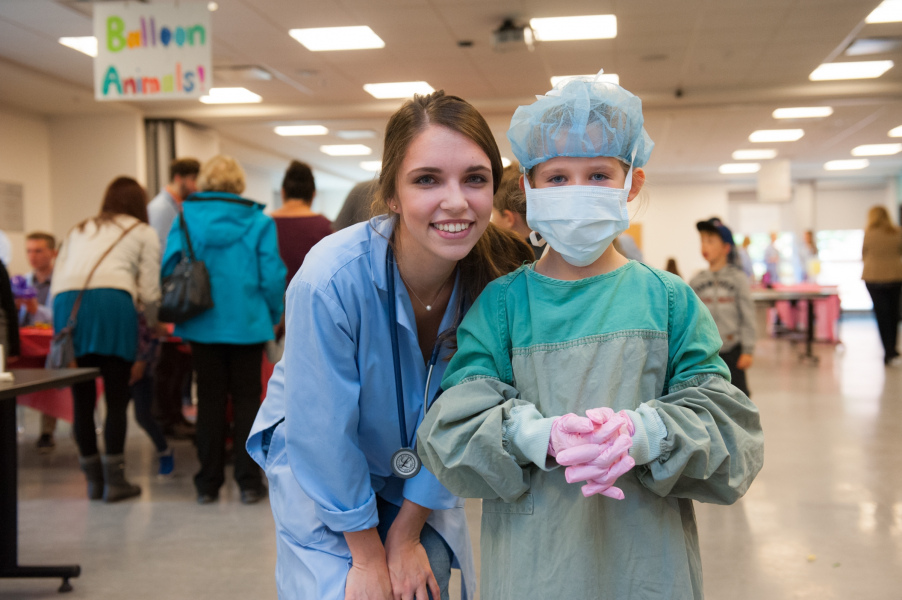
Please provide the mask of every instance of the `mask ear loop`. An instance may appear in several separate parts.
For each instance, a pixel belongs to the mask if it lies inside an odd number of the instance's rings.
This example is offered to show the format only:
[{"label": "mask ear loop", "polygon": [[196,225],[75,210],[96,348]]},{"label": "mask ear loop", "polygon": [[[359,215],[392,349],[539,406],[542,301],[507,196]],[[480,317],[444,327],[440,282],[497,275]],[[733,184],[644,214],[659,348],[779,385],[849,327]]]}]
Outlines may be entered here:
[{"label": "mask ear loop", "polygon": [[[539,233],[535,231],[531,231],[528,237],[531,244],[537,247],[542,247],[546,246],[547,242]],[[526,191],[532,189],[529,182],[528,176],[524,174],[523,179]]]}]

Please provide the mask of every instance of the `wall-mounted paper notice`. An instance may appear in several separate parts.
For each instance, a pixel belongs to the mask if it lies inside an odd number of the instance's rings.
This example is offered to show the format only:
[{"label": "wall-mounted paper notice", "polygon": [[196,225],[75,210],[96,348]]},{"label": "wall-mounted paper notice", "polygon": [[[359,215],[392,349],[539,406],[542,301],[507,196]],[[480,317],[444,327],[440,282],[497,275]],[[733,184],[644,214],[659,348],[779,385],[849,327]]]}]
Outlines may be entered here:
[{"label": "wall-mounted paper notice", "polygon": [[98,56],[94,59],[95,99],[100,100],[166,100],[196,98],[208,93],[212,85],[212,73],[210,13],[205,2],[177,2],[173,5],[135,2],[95,2],[93,6],[94,14],[94,32],[98,42]]},{"label": "wall-mounted paper notice", "polygon": [[24,209],[23,184],[4,182],[0,182],[0,230],[8,232],[23,232],[25,227],[24,224]]}]

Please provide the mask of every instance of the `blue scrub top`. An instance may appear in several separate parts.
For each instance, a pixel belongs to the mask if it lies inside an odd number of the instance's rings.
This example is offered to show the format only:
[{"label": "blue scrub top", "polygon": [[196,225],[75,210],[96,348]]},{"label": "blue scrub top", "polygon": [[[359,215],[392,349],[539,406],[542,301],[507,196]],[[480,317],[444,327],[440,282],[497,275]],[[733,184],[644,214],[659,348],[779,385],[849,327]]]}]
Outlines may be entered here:
[{"label": "blue scrub top", "polygon": [[[426,469],[407,481],[392,476],[389,459],[401,446],[390,333],[386,262],[387,241],[393,224],[387,217],[378,217],[327,237],[312,249],[288,289],[285,352],[273,375],[247,444],[250,455],[264,465],[264,431],[271,430],[283,420],[290,468],[302,490],[313,500],[317,518],[335,532],[356,531],[374,527],[378,522],[375,494],[399,506],[405,498],[436,511],[460,506],[458,500]],[[422,421],[427,370],[419,347],[412,304],[403,282],[395,268],[397,326],[408,436],[413,440],[417,425]],[[458,320],[459,280],[456,283],[439,331],[453,327]],[[438,391],[450,350],[443,348],[432,375],[428,396],[431,400]]]}]

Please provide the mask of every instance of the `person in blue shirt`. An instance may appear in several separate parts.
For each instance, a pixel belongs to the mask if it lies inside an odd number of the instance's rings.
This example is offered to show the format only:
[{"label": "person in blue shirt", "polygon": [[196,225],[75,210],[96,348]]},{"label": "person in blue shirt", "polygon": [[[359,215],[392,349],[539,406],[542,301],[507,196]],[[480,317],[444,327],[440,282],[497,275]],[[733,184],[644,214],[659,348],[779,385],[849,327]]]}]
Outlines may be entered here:
[{"label": "person in blue shirt", "polygon": [[209,273],[213,308],[175,326],[174,335],[190,343],[197,384],[198,406],[196,443],[201,466],[194,479],[199,504],[215,503],[224,482],[225,448],[228,426],[226,414],[229,398],[233,408],[234,478],[240,489],[242,504],[254,504],[263,498],[264,488],[260,471],[248,455],[244,446],[257,413],[262,393],[261,372],[264,343],[274,338],[274,327],[281,322],[286,269],[279,255],[275,222],[263,213],[264,205],[239,196],[245,189],[245,175],[239,164],[231,157],[218,155],[203,164],[198,179],[199,192],[186,199],[169,235],[161,271],[163,279],[171,274],[186,253],[188,239],[197,259],[204,262]]},{"label": "person in blue shirt", "polygon": [[266,470],[277,533],[278,554],[276,577],[280,599],[336,600],[410,598],[447,598],[451,566],[462,569],[464,598],[472,598],[475,588],[473,561],[462,499],[454,497],[425,468],[407,479],[393,473],[393,455],[406,445],[415,447],[414,431],[426,411],[425,398],[433,398],[455,343],[453,333],[464,312],[489,281],[533,259],[532,250],[515,236],[490,224],[492,202],[502,171],[500,154],[487,123],[469,103],[440,91],[408,101],[387,123],[382,168],[374,208],[388,213],[335,233],[314,246],[287,290],[285,353],[276,368],[247,445],[249,453]]}]

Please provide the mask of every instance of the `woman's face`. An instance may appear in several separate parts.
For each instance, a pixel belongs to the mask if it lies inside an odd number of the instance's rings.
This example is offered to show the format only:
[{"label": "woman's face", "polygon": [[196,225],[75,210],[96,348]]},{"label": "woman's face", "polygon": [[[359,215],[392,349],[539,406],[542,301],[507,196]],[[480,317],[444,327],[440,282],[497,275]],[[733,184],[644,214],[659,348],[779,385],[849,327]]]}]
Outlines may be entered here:
[{"label": "woman's face", "polygon": [[391,209],[399,215],[399,231],[401,252],[416,255],[430,254],[449,261],[459,261],[467,255],[486,228],[491,216],[493,193],[491,163],[488,157],[476,143],[459,133],[438,125],[431,125],[412,140],[398,172],[395,197],[390,200]]}]

